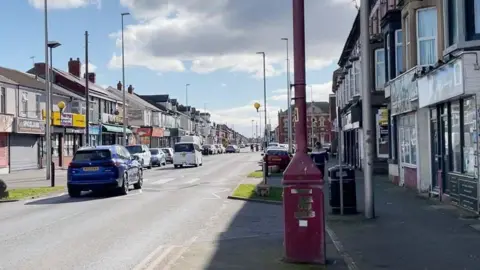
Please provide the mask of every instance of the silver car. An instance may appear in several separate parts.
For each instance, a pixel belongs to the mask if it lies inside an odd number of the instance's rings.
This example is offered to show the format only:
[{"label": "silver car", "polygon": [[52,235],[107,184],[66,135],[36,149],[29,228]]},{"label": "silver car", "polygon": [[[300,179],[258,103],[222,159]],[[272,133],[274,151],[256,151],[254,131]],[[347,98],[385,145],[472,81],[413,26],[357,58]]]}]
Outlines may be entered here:
[{"label": "silver car", "polygon": [[160,149],[158,148],[150,148],[152,166],[157,166],[162,167],[160,166],[165,166],[167,162],[165,153]]}]

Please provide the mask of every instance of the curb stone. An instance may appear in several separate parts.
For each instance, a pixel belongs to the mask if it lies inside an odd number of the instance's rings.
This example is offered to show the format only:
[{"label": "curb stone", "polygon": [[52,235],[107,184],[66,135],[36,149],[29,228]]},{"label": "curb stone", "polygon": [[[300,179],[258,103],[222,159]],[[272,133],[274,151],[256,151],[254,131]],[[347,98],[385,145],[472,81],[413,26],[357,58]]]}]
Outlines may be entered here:
[{"label": "curb stone", "polygon": [[239,200],[252,202],[268,204],[281,205],[283,204],[283,201],[264,200],[260,199],[250,199],[241,197],[231,196],[226,197],[229,199],[235,200]]}]

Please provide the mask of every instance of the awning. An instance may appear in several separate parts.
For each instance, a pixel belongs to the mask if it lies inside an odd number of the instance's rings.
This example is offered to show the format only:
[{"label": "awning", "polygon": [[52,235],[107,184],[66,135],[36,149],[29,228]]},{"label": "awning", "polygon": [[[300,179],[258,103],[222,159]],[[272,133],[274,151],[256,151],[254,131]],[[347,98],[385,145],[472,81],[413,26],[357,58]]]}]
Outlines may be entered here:
[{"label": "awning", "polygon": [[[102,127],[102,131],[105,132],[119,133],[123,133],[123,126],[111,125],[103,124]],[[126,131],[127,134],[132,134],[132,132],[131,130],[127,128]]]}]

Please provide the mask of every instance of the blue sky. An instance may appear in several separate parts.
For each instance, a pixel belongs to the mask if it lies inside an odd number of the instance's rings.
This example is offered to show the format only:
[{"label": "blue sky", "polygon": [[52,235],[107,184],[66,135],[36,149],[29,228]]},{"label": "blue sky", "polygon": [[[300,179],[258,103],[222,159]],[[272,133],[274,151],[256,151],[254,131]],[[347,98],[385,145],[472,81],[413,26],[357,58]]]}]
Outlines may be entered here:
[{"label": "blue sky", "polygon": [[[259,3],[252,0],[236,1],[229,6],[217,4],[218,0],[210,0],[211,6],[198,5],[199,0],[142,0],[49,0],[49,39],[59,41],[63,46],[54,49],[54,66],[66,70],[69,58],[79,58],[85,63],[84,32],[89,30],[89,58],[92,69],[96,72],[98,84],[115,86],[122,76],[119,66],[121,55],[118,34],[121,28],[120,12],[132,12],[131,16],[125,17],[126,32],[126,82],[133,85],[138,94],[168,94],[185,104],[185,84],[189,82],[189,104],[202,109],[206,103],[207,111],[211,112],[215,121],[236,125],[236,129],[247,135],[251,132],[251,119],[259,119],[252,105],[255,100],[261,100],[263,106],[263,89],[261,56],[254,53],[263,49],[267,54],[267,102],[272,125],[276,126],[276,112],[281,108],[286,108],[285,44],[279,38],[291,36],[290,0],[264,0],[270,4],[283,2],[273,7],[266,4],[255,8],[268,8],[268,15],[251,13],[246,2]],[[2,36],[0,65],[24,71],[32,67],[32,55],[37,62],[44,62],[43,0],[4,0],[2,21],[13,22],[9,24],[0,24]],[[327,101],[332,73],[355,13],[354,9],[342,7],[346,3],[336,3],[347,0],[325,0],[324,6],[313,4],[319,9],[330,8],[330,12],[346,12],[346,20],[333,29],[318,30],[315,25],[323,23],[317,18],[306,13],[307,33],[307,83],[313,85],[314,99]]]}]

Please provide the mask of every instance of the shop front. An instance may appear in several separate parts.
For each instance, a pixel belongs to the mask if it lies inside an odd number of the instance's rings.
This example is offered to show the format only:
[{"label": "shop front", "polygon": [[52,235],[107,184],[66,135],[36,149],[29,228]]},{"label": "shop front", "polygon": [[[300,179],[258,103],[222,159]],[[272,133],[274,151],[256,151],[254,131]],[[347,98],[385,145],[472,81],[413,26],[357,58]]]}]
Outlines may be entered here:
[{"label": "shop front", "polygon": [[476,93],[478,90],[474,82],[478,81],[478,73],[474,67],[475,58],[468,58],[466,54],[447,63],[419,79],[419,106],[428,109],[429,114],[431,177],[432,192],[437,193],[441,199],[448,199],[454,204],[462,208],[479,213],[478,186],[478,132],[476,123],[479,119],[478,114],[480,106],[480,102]]},{"label": "shop front", "polygon": [[52,152],[53,150],[52,159],[57,167],[67,167],[70,163],[76,150],[82,146],[83,138],[85,132],[86,122],[85,115],[69,113],[65,113],[54,111],[52,114],[52,125],[53,125],[51,137],[52,143]]},{"label": "shop front", "polygon": [[[99,137],[99,141],[101,145],[107,145],[122,144],[123,138],[123,119],[121,114],[117,115],[102,113],[102,123],[100,132]],[[126,130],[127,139],[127,143],[130,144],[135,141],[133,135],[132,130],[127,127]]]},{"label": "shop front", "polygon": [[166,147],[168,144],[168,142],[164,136],[164,129],[159,127],[153,127],[152,130],[151,141],[151,145],[149,146],[153,148]]},{"label": "shop front", "polygon": [[361,110],[361,104],[357,103],[350,108],[347,112],[342,115],[342,128],[343,136],[344,152],[343,154],[345,163],[356,168],[361,169],[363,160],[363,136],[361,126],[361,119],[362,115]]},{"label": "shop front", "polygon": [[15,127],[15,132],[11,134],[10,141],[10,171],[18,171],[32,169],[42,168],[42,160],[46,153],[42,145],[43,140],[45,133],[45,121],[38,119],[21,118],[17,117]]},{"label": "shop front", "polygon": [[14,116],[7,114],[0,114],[0,174],[5,174],[9,173],[9,135],[11,136],[13,130]]}]

